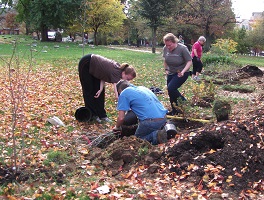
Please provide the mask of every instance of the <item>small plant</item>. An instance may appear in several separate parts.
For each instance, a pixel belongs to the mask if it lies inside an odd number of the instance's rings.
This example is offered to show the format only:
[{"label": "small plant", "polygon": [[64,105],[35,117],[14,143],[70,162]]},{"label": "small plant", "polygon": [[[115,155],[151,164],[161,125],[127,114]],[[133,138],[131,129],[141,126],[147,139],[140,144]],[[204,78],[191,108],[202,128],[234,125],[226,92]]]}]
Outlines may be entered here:
[{"label": "small plant", "polygon": [[69,160],[69,157],[66,152],[58,151],[52,151],[48,153],[47,158],[44,162],[44,165],[47,165],[52,162],[58,164],[58,165],[63,164]]},{"label": "small plant", "polygon": [[138,154],[141,156],[146,155],[148,152],[149,151],[148,146],[144,146],[138,149]]},{"label": "small plant", "polygon": [[224,100],[215,100],[213,106],[213,113],[216,115],[217,121],[218,122],[222,121],[227,120],[229,119],[229,115],[231,112],[231,106],[228,101]]},{"label": "small plant", "polygon": [[[211,107],[209,104],[209,103],[214,101],[216,92],[216,87],[210,79],[209,85],[204,82],[199,83],[201,84],[197,84],[193,85],[192,89],[193,93],[192,100],[192,105],[195,105],[203,107]],[[203,105],[205,106],[200,106]]]}]

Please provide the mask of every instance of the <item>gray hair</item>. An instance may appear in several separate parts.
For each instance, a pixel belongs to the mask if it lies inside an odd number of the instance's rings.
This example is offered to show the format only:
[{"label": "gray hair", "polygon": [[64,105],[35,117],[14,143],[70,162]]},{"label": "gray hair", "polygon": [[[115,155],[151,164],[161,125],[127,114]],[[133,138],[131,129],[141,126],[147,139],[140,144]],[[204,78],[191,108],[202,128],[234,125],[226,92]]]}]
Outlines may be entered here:
[{"label": "gray hair", "polygon": [[198,41],[202,41],[205,42],[206,40],[207,39],[203,36],[200,36],[198,40]]}]

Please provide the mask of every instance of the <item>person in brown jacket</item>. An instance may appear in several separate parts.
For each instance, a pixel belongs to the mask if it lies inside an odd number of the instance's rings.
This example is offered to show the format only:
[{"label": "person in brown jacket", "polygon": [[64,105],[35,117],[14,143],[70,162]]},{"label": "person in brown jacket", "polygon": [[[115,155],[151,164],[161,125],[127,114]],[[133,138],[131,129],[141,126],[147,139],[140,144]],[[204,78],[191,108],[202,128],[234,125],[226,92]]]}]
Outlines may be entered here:
[{"label": "person in brown jacket", "polygon": [[85,107],[91,110],[93,118],[97,120],[98,122],[105,121],[109,122],[110,121],[107,115],[104,107],[105,103],[105,94],[104,83],[106,82],[114,84],[115,97],[118,98],[118,93],[116,89],[116,83],[121,79],[130,81],[136,77],[136,72],[133,66],[126,63],[120,64],[117,62],[96,54],[87,54],[80,59],[78,67],[79,76],[82,88],[83,95]]}]

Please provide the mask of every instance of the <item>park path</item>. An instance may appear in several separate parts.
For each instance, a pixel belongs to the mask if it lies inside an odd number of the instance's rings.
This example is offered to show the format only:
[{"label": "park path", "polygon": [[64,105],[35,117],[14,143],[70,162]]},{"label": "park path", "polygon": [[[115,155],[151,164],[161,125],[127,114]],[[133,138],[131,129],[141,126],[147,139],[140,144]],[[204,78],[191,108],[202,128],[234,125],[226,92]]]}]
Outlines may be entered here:
[{"label": "park path", "polygon": [[[152,49],[151,48],[147,48],[147,47],[143,49],[141,49],[137,47],[132,48],[120,47],[115,47],[111,46],[108,48],[113,49],[128,50],[132,51],[143,52],[148,53],[152,53]],[[156,50],[156,54],[160,54],[161,52],[161,50],[160,52],[157,48]]]}]

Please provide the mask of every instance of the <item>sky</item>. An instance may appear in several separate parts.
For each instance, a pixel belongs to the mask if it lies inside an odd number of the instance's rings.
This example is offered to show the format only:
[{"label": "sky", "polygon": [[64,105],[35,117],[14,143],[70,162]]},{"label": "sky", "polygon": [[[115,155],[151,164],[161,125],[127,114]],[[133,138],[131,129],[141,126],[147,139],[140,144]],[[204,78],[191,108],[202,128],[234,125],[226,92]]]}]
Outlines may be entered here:
[{"label": "sky", "polygon": [[232,0],[232,6],[236,15],[236,17],[239,17],[239,15],[241,19],[250,19],[252,15],[252,12],[263,12],[264,10],[264,0]]}]

